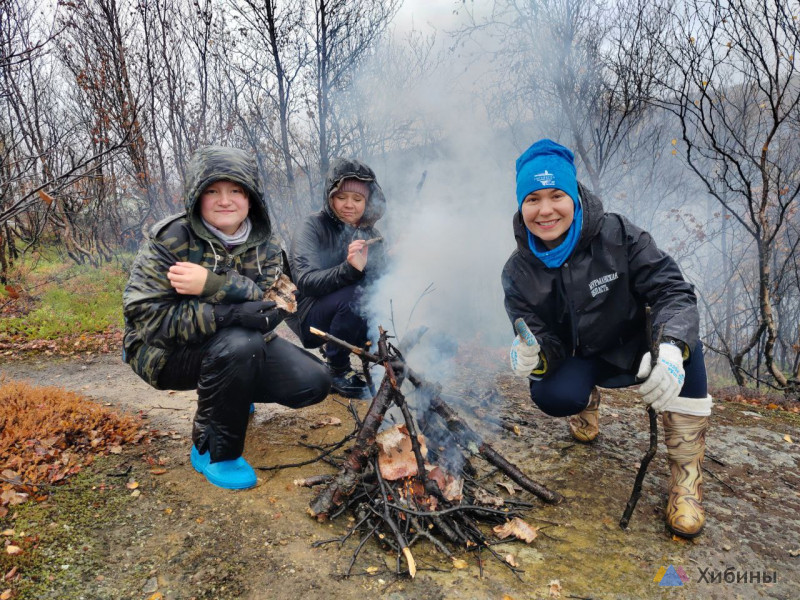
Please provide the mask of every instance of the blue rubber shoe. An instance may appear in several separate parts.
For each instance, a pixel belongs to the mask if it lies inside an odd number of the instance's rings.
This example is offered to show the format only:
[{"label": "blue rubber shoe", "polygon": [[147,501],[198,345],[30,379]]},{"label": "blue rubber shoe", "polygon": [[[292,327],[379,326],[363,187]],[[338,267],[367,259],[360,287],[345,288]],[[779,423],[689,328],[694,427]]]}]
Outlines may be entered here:
[{"label": "blue rubber shoe", "polygon": [[254,487],[258,481],[254,470],[243,457],[238,457],[237,459],[212,463],[208,465],[203,473],[208,481],[214,485],[222,488],[236,490],[246,489]]},{"label": "blue rubber shoe", "polygon": [[249,407],[249,413],[250,415],[254,414],[255,410],[255,406],[254,403],[251,403]]},{"label": "blue rubber shoe", "polygon": [[193,445],[190,455],[192,465],[196,471],[203,474],[209,482],[218,487],[235,490],[249,489],[255,486],[257,482],[255,471],[243,457],[238,457],[237,459],[210,463],[210,453],[200,454]]},{"label": "blue rubber shoe", "polygon": [[200,473],[204,473],[205,469],[210,463],[210,453],[200,454],[196,447],[193,445],[191,449],[190,456],[191,463],[193,467],[196,471]]}]

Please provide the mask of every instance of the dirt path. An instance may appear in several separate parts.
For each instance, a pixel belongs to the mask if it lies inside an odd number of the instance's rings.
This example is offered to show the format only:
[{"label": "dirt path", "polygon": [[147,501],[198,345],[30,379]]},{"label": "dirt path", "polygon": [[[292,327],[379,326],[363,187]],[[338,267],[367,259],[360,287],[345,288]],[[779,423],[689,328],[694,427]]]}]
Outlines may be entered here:
[{"label": "dirt path", "polygon": [[[395,576],[395,556],[369,542],[349,579],[340,577],[349,564],[356,541],[313,548],[312,542],[341,535],[351,523],[345,516],[332,523],[318,524],[304,513],[313,490],[293,486],[293,479],[333,471],[324,464],[261,473],[257,488],[236,494],[212,487],[193,471],[188,460],[194,392],[156,392],[138,379],[114,354],[72,361],[38,360],[0,364],[0,376],[67,388],[130,412],[143,411],[159,434],[151,444],[124,455],[141,492],[136,498],[123,489],[111,520],[90,524],[84,537],[73,541],[101,558],[78,569],[69,590],[53,589],[49,598],[149,598],[158,591],[167,599],[214,598],[427,598],[555,598],[559,581],[561,598],[748,598],[797,599],[800,588],[800,426],[795,415],[734,404],[716,406],[709,435],[706,486],[707,532],[694,542],[674,541],[664,532],[663,519],[667,468],[662,445],[653,463],[629,531],[622,532],[617,525],[647,439],[645,411],[626,392],[603,395],[600,440],[590,447],[572,443],[563,421],[551,419],[531,408],[523,382],[502,375],[489,382],[501,395],[486,406],[472,406],[483,424],[500,419],[520,425],[520,437],[496,427],[487,432],[493,444],[537,480],[567,496],[565,504],[547,507],[535,500],[527,520],[543,529],[532,545],[504,544],[496,549],[513,555],[525,572],[518,581],[498,562],[486,561],[482,579],[473,553],[461,552],[469,567],[460,570],[427,547],[414,552],[421,569],[414,581]],[[255,467],[310,459],[314,452],[298,445],[301,439],[314,444],[339,440],[351,425],[346,410],[331,397],[319,406],[294,412],[271,405],[260,405],[250,426],[245,455]],[[662,587],[653,581],[660,567],[682,566],[690,580],[680,587]],[[328,415],[342,419],[343,426],[311,428]],[[168,472],[154,476],[146,459],[162,461]],[[58,491],[53,502],[71,492],[68,486]],[[54,587],[61,575],[53,564]]]}]

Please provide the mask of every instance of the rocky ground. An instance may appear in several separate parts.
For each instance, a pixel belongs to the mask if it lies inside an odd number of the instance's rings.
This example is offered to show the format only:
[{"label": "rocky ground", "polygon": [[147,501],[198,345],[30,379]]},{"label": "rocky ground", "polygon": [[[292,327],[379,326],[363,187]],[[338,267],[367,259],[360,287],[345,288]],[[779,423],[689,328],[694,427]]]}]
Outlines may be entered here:
[{"label": "rocky ground", "polygon": [[[134,599],[275,598],[459,598],[753,598],[796,599],[800,588],[800,423],[795,414],[732,403],[715,405],[706,464],[707,533],[691,542],[671,538],[663,527],[667,469],[663,444],[650,467],[642,497],[627,532],[617,526],[648,438],[646,413],[628,391],[603,394],[600,439],[589,447],[572,442],[563,420],[551,419],[531,408],[523,381],[500,374],[480,384],[496,394],[474,395],[465,409],[494,445],[534,479],[565,495],[565,503],[547,506],[522,491],[516,495],[535,504],[525,518],[541,530],[535,542],[503,544],[496,549],[511,555],[525,572],[518,578],[494,560],[485,560],[482,576],[474,552],[457,552],[465,564],[453,562],[424,545],[414,551],[420,569],[415,580],[395,574],[395,556],[371,541],[367,544],[349,578],[343,578],[358,540],[312,548],[312,542],[341,535],[353,523],[345,515],[331,523],[316,523],[305,512],[314,490],[295,487],[292,480],[333,470],[323,463],[261,473],[256,489],[232,493],[209,485],[189,465],[190,428],[195,396],[193,392],[158,392],[141,382],[114,354],[67,360],[40,358],[0,364],[0,376],[70,389],[126,412],[143,414],[155,434],[151,442],[94,464],[91,471],[62,487],[38,511],[1,524],[41,532],[40,551],[51,557],[38,575],[37,598]],[[293,412],[274,405],[259,405],[249,429],[245,457],[256,467],[311,459],[316,452],[299,444],[334,442],[351,430],[352,422],[340,398],[333,396],[320,405]],[[654,581],[660,567],[681,566],[690,579],[681,586],[663,587]],[[519,426],[519,436],[499,425],[503,423]],[[330,416],[343,424],[318,426]],[[134,481],[139,485],[133,492],[123,484]],[[503,482],[497,474],[488,482]]]}]

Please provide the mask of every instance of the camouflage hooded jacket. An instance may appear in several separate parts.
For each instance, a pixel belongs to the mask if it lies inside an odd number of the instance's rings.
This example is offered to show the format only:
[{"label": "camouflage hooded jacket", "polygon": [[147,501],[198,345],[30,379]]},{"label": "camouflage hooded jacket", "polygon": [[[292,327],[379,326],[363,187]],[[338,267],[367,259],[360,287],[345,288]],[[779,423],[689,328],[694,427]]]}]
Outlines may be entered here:
[{"label": "camouflage hooded jacket", "polygon": [[[158,377],[172,350],[179,345],[201,343],[216,332],[213,304],[232,304],[261,299],[264,293],[287,267],[279,241],[272,230],[256,163],[245,151],[232,148],[207,146],[195,153],[188,166],[184,191],[185,212],[165,219],[153,226],[140,247],[123,294],[125,329],[123,342],[125,359],[137,374],[154,387],[158,387]],[[196,207],[202,191],[210,184],[219,180],[227,180],[243,185],[250,199],[249,217],[253,228],[246,242],[229,250],[205,227]],[[177,294],[167,278],[168,268],[178,261],[191,262],[203,266],[222,277],[213,278],[214,286],[207,285],[200,297]]]},{"label": "camouflage hooded jacket", "polygon": [[[385,260],[383,244],[376,244],[369,248],[368,261],[364,271],[359,271],[347,262],[347,249],[350,243],[357,239],[370,239],[381,235],[374,225],[385,213],[386,199],[372,169],[362,162],[354,159],[337,158],[332,161],[326,177],[322,210],[307,217],[294,235],[290,251],[290,264],[299,293],[297,317],[302,321],[318,298],[326,296],[347,285],[367,283],[383,271]],[[348,178],[358,179],[368,184],[370,190],[363,216],[357,226],[348,225],[337,217],[330,204],[330,195]]]}]

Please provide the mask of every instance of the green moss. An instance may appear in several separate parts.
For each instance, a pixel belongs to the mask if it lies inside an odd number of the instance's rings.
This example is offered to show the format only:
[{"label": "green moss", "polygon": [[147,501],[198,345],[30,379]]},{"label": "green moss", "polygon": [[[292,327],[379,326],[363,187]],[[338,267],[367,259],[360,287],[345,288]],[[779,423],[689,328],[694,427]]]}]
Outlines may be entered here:
[{"label": "green moss", "polygon": [[[11,583],[17,600],[71,599],[70,590],[86,590],[88,585],[96,584],[98,574],[103,573],[110,550],[110,538],[105,533],[117,529],[120,515],[132,500],[124,478],[105,477],[102,473],[114,471],[122,459],[118,457],[100,458],[64,486],[55,489],[48,500],[39,504],[31,502],[14,508],[16,519],[5,518],[2,528],[13,528],[15,533],[12,539],[24,548],[24,553],[16,556],[0,555],[0,572],[6,573],[15,565],[21,575],[21,580]],[[127,572],[125,576],[143,577],[143,573]]]},{"label": "green moss", "polygon": [[30,291],[35,292],[33,308],[27,313],[3,319],[0,323],[0,333],[31,340],[38,339],[54,340],[67,336],[102,332],[111,327],[121,328],[123,323],[122,308],[122,294],[128,275],[119,265],[110,264],[100,267],[60,265],[60,273],[53,263],[40,261],[35,269],[28,277]]}]

